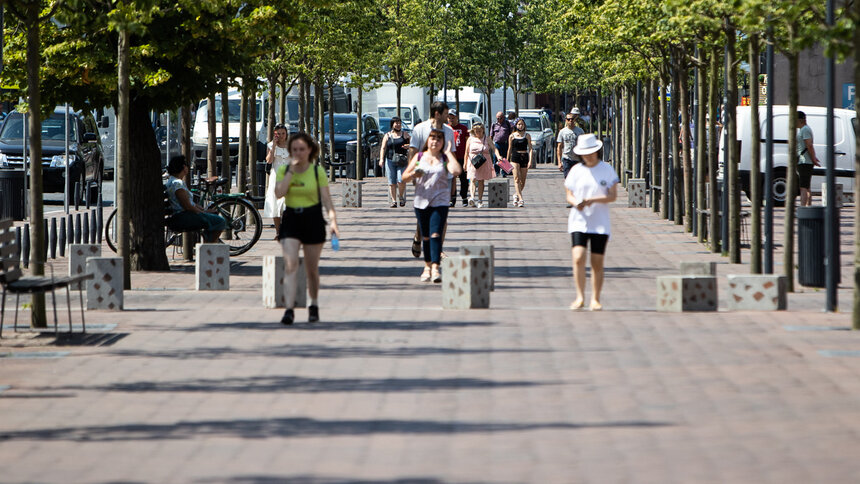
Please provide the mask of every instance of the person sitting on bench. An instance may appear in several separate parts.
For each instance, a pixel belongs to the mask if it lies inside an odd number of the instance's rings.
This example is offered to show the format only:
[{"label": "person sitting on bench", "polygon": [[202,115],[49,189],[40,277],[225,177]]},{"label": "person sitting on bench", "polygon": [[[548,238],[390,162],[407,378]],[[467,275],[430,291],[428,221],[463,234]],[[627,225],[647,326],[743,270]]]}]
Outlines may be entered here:
[{"label": "person sitting on bench", "polygon": [[167,171],[170,176],[165,184],[165,188],[171,208],[173,213],[169,219],[168,224],[172,230],[179,232],[196,231],[204,230],[204,241],[208,243],[217,242],[220,234],[226,227],[226,220],[215,213],[206,210],[193,202],[191,194],[183,180],[188,176],[189,167],[184,156],[180,155],[171,158],[168,164]]}]

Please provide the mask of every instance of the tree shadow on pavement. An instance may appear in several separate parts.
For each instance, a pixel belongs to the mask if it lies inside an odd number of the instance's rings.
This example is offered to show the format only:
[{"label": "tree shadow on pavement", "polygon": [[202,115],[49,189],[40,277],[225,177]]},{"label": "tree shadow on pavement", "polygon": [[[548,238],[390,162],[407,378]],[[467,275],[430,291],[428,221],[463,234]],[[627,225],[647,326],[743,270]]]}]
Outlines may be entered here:
[{"label": "tree shadow on pavement", "polygon": [[204,331],[237,330],[257,330],[272,331],[280,329],[291,331],[353,331],[357,330],[388,331],[435,331],[473,327],[489,327],[499,323],[483,321],[390,321],[366,320],[335,322],[321,322],[310,324],[295,324],[286,328],[279,323],[280,313],[273,315],[273,322],[239,322],[207,323],[194,326],[170,329],[189,332]]},{"label": "tree shadow on pavement", "polygon": [[572,270],[569,265],[568,261],[565,261],[557,266],[543,265],[502,266],[498,265],[494,268],[495,273],[495,277],[522,278],[532,278],[537,277],[541,278],[550,277],[571,277]]},{"label": "tree shadow on pavement", "polygon": [[162,424],[138,424],[68,427],[13,431],[0,434],[0,442],[13,441],[55,441],[100,442],[161,440],[181,440],[214,437],[253,439],[346,436],[358,436],[380,434],[394,434],[413,435],[519,432],[542,430],[572,430],[621,428],[625,429],[638,428],[642,429],[665,427],[674,424],[663,422],[634,420],[573,423],[569,422],[520,423],[377,419],[365,420],[324,420],[296,417],[261,419],[184,421]]},{"label": "tree shadow on pavement", "polygon": [[[337,478],[306,475],[292,476],[260,475],[246,475],[242,476],[233,476],[226,479],[222,477],[207,479],[199,479],[193,482],[204,483],[249,484],[282,484],[286,482],[293,484],[455,484],[453,481],[446,481],[435,478],[425,477],[414,477],[387,479],[378,479],[368,480],[352,478]],[[456,484],[478,484],[477,482],[459,481]]]}]

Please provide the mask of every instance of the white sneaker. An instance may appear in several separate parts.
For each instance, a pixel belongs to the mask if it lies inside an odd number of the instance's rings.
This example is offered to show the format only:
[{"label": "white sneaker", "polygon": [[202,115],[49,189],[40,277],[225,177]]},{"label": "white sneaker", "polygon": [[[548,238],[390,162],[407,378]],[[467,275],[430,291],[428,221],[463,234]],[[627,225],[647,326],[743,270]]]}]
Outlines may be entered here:
[{"label": "white sneaker", "polygon": [[468,200],[468,206],[471,207],[475,207],[476,205],[475,201],[474,199],[470,197]]},{"label": "white sneaker", "polygon": [[478,208],[483,208],[484,206],[484,205],[483,201],[479,200],[476,204],[475,206]]}]

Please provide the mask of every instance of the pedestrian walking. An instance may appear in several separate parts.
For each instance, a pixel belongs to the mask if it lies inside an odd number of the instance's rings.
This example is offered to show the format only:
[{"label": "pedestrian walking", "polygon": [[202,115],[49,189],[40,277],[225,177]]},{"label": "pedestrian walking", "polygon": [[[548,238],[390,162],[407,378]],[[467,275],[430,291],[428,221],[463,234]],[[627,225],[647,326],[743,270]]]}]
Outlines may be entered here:
[{"label": "pedestrian walking", "polygon": [[557,139],[557,160],[559,171],[562,171],[565,179],[573,166],[581,161],[580,157],[572,151],[576,145],[578,137],[584,133],[583,129],[577,125],[579,109],[574,107],[569,114],[565,115],[565,127],[560,130]]},{"label": "pedestrian walking", "polygon": [[573,270],[576,293],[576,298],[569,308],[576,310],[583,308],[585,299],[586,261],[586,252],[589,242],[591,251],[592,293],[590,308],[594,312],[602,309],[600,298],[604,276],[604,259],[606,247],[610,236],[610,212],[608,204],[616,200],[618,177],[612,166],[600,159],[599,154],[603,144],[593,134],[589,133],[579,136],[574,152],[582,158],[582,162],[573,167],[565,180],[566,199],[572,206],[568,220],[568,231],[571,235]]},{"label": "pedestrian walking", "polygon": [[523,191],[529,167],[532,159],[533,153],[532,143],[530,135],[526,132],[526,123],[522,118],[518,118],[514,124],[515,131],[511,134],[509,138],[507,159],[512,163],[515,188],[514,202],[514,206],[519,207],[524,207]]},{"label": "pedestrian walking", "polygon": [[[506,118],[503,111],[496,112],[496,122],[491,125],[489,135],[492,139],[495,145],[496,151],[507,157],[509,138],[513,129],[510,122]],[[495,173],[496,176],[506,176],[505,172],[498,165],[498,158],[494,159]]]},{"label": "pedestrian walking", "polygon": [[483,123],[475,123],[472,127],[466,146],[467,167],[467,177],[470,183],[470,195],[468,201],[469,206],[483,208],[483,196],[486,180],[492,179],[494,175],[492,156],[500,157],[494,143],[486,138],[486,131]]},{"label": "pedestrian walking", "polygon": [[[456,110],[450,109],[447,116],[448,124],[452,129],[454,133],[454,147],[453,152],[462,168],[464,167],[464,159],[466,151],[466,145],[469,135],[469,131],[467,127],[460,123],[458,114]],[[459,192],[463,207],[467,205],[467,200],[469,192],[466,169],[462,169],[459,177],[451,179],[451,194],[450,207],[454,207],[456,203],[457,187],[457,181],[459,178],[460,186]]]},{"label": "pedestrian walking", "polygon": [[816,155],[813,142],[813,133],[807,122],[805,113],[802,111],[797,111],[797,118],[798,128],[796,146],[798,157],[797,174],[798,172],[798,183],[800,191],[800,206],[811,206],[812,201],[811,190],[811,180],[814,166],[821,166],[820,161]]},{"label": "pedestrian walking", "polygon": [[273,139],[268,145],[266,158],[266,162],[269,166],[269,172],[263,213],[263,217],[267,217],[272,218],[275,230],[275,240],[278,240],[278,236],[281,222],[281,216],[284,210],[284,206],[283,199],[275,196],[275,186],[277,182],[276,175],[278,168],[289,164],[289,153],[287,147],[287,128],[282,124],[277,124],[273,131]]},{"label": "pedestrian walking", "polygon": [[450,187],[449,176],[458,176],[462,169],[449,149],[445,149],[448,145],[445,140],[445,133],[441,130],[432,130],[429,134],[423,150],[418,152],[403,175],[404,181],[416,180],[414,206],[423,248],[425,267],[419,279],[423,282],[442,282],[439,267],[442,252],[443,236],[448,216]]},{"label": "pedestrian walking", "polygon": [[287,144],[291,160],[290,164],[279,168],[277,172],[278,181],[275,186],[275,196],[284,199],[285,209],[282,216],[283,222],[280,227],[279,238],[282,248],[285,265],[284,285],[286,309],[281,322],[286,325],[293,324],[297,285],[296,276],[299,263],[299,247],[303,250],[309,296],[308,317],[309,323],[319,321],[319,311],[318,294],[320,285],[319,264],[322,248],[327,236],[326,221],[323,212],[323,207],[328,213],[331,233],[340,236],[325,170],[311,160],[316,160],[321,148],[309,134],[301,132],[290,136]]},{"label": "pedestrian walking", "polygon": [[[408,144],[410,140],[409,134],[402,130],[402,119],[396,116],[391,118],[390,125],[390,131],[386,133],[381,142],[379,166],[384,168],[389,185],[389,198],[390,208],[397,207],[398,199],[400,208],[405,206],[405,183],[402,179],[403,172],[408,165]],[[397,197],[399,190],[399,200]]]}]

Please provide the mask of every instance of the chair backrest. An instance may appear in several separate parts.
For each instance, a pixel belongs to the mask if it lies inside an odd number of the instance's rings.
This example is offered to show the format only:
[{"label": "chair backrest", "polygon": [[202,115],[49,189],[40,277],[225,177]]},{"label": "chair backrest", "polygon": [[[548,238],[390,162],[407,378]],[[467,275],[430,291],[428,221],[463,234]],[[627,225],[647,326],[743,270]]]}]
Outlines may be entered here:
[{"label": "chair backrest", "polygon": [[17,239],[12,219],[4,219],[0,221],[0,280],[4,283],[9,283],[18,280],[22,275],[20,263]]}]

